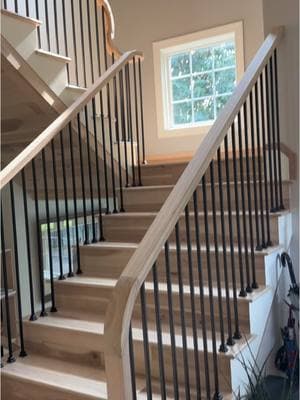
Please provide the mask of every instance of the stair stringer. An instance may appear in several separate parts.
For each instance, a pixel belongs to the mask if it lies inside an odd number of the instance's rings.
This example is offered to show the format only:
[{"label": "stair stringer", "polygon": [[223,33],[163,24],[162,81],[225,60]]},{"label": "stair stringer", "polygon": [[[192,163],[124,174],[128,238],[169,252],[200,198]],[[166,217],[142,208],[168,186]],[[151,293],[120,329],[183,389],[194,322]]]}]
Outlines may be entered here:
[{"label": "stair stringer", "polygon": [[280,254],[288,248],[292,233],[291,212],[284,212],[278,219],[278,223],[279,245],[274,248],[264,257],[266,290],[260,296],[249,302],[250,331],[253,338],[246,348],[242,349],[238,356],[231,360],[231,382],[232,392],[236,395],[240,394],[242,395],[246,394],[247,388],[249,380],[241,362],[255,364],[257,370],[262,369],[266,362],[272,358],[272,354],[276,350],[276,346],[280,324],[278,317],[278,304],[276,300],[281,282],[282,267],[280,263]]}]

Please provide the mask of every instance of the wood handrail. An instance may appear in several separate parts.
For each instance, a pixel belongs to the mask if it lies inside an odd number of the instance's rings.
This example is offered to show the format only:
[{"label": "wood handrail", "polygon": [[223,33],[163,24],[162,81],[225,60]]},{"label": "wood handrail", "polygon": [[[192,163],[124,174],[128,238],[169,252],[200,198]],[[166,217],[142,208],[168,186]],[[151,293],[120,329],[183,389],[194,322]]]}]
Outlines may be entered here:
[{"label": "wood handrail", "polygon": [[94,82],[94,84],[84,93],[66,110],[41,133],[13,160],[0,172],[0,190],[24,168],[62,129],[64,129],[67,125],[98,92],[107,85],[107,83],[134,57],[142,59],[143,55],[140,51],[135,50],[126,52]]},{"label": "wood handrail", "polygon": [[113,13],[110,5],[108,1],[109,0],[97,0],[97,5],[99,8],[102,7],[104,8],[105,16],[106,44],[107,42],[107,51],[110,55],[114,54],[115,59],[116,59],[120,58],[123,53],[117,48],[113,41],[114,40],[115,32],[115,25]]},{"label": "wood handrail", "polygon": [[112,294],[111,300],[108,306],[105,321],[105,362],[107,370],[107,379],[114,370],[115,376],[123,379],[119,382],[114,381],[121,389],[125,395],[121,396],[112,383],[108,382],[109,397],[113,399],[132,398],[126,386],[125,381],[128,377],[129,361],[128,357],[129,329],[134,306],[141,286],[147,277],[185,207],[207,169],[215,153],[220,146],[238,113],[283,34],[283,28],[281,27],[272,31],[265,40],[245,72],[243,77],[237,86],[234,92],[201,144],[195,155],[186,168],[173,189],[120,276]]}]

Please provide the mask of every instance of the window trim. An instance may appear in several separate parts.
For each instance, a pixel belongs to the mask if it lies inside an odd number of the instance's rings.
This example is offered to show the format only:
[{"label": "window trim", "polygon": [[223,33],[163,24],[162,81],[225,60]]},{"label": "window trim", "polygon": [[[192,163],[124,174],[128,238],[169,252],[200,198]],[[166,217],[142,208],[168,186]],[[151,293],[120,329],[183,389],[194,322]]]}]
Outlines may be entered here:
[{"label": "window trim", "polygon": [[207,46],[216,44],[223,40],[231,39],[235,42],[236,56],[236,77],[237,83],[241,78],[244,71],[243,25],[242,21],[237,22],[205,30],[173,38],[168,39],[153,43],[154,73],[158,137],[163,138],[193,135],[203,135],[207,133],[214,121],[207,122],[186,124],[179,127],[169,127],[168,114],[168,105],[171,104],[171,86],[166,78],[169,74],[169,65],[168,61],[169,55],[178,52],[189,51],[196,47]]}]

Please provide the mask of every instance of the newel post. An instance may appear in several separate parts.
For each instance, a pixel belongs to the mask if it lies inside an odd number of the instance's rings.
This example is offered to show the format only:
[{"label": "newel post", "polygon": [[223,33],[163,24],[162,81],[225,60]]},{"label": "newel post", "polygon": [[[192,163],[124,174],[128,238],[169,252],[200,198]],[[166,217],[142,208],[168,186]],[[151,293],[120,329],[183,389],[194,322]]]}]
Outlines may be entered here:
[{"label": "newel post", "polygon": [[105,352],[104,350],[105,367],[107,386],[107,394],[109,400],[132,400],[132,392],[131,369],[129,347],[129,336],[130,324],[134,302],[136,297],[136,290],[132,291],[134,279],[121,275],[117,284],[114,289],[106,314],[104,330]]}]

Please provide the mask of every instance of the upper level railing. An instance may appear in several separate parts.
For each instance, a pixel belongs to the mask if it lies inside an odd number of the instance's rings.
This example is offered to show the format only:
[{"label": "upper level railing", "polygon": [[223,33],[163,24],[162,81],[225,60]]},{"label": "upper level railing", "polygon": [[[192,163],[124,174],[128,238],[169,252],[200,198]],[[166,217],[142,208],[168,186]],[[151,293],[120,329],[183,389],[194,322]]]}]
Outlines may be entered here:
[{"label": "upper level railing", "polygon": [[[1,250],[5,307],[4,316],[9,363],[15,361],[13,333],[10,319],[9,302],[10,293],[7,278],[8,261],[6,249],[12,250],[13,258],[13,267],[16,278],[16,292],[18,303],[18,317],[20,345],[20,356],[26,356],[26,338],[23,333],[23,317],[29,315],[30,321],[47,314],[47,302],[51,303],[51,312],[57,312],[54,280],[73,276],[74,273],[81,273],[79,245],[105,240],[105,231],[102,218],[103,210],[106,214],[124,212],[123,193],[123,186],[141,186],[141,165],[145,160],[141,66],[142,54],[137,51],[130,51],[125,53],[96,80],[93,85],[39,135],[11,162],[0,173],[1,205]],[[105,120],[104,107],[108,116],[108,124]]]},{"label": "upper level railing", "polygon": [[[208,133],[167,199],[119,278],[107,310],[105,325],[105,363],[109,400],[130,400],[136,398],[136,374],[144,375],[147,398],[152,399],[153,379],[158,380],[162,399],[166,398],[167,384],[172,388],[171,398],[179,399],[179,384],[185,388],[184,398],[190,398],[192,385],[198,398],[221,399],[220,371],[217,359],[217,351],[226,352],[241,336],[238,296],[244,297],[258,287],[254,252],[272,245],[270,213],[284,209],[282,183],[279,124],[279,109],[277,75],[277,46],[284,30],[280,27],[269,34],[247,69],[233,94]],[[135,346],[135,327],[143,331],[143,352]],[[168,317],[161,318],[160,301],[163,290],[167,299]],[[155,314],[155,318],[149,329],[148,306],[150,302]],[[183,247],[187,255],[187,271],[183,270],[182,259]],[[189,335],[192,339],[187,343],[187,319],[189,319]],[[171,249],[176,261],[170,264]],[[201,346],[204,358],[199,358],[198,351]],[[168,358],[168,370],[166,370],[164,357]],[[192,254],[192,249],[197,252],[196,261]],[[166,356],[164,348],[167,344],[169,351]],[[183,299],[190,296],[189,305]],[[207,307],[204,296],[209,298]],[[177,351],[180,347],[180,362]],[[165,328],[163,335],[162,323]]]},{"label": "upper level railing", "polygon": [[87,1],[81,0],[2,0],[2,8],[20,15],[28,17],[42,21],[42,25],[38,27],[38,45],[40,49],[65,56],[71,59],[67,66],[68,79],[69,83],[86,88],[90,86],[113,62],[121,56],[120,50],[115,46],[113,42],[115,31],[114,17],[110,6],[107,0],[91,0]]}]

